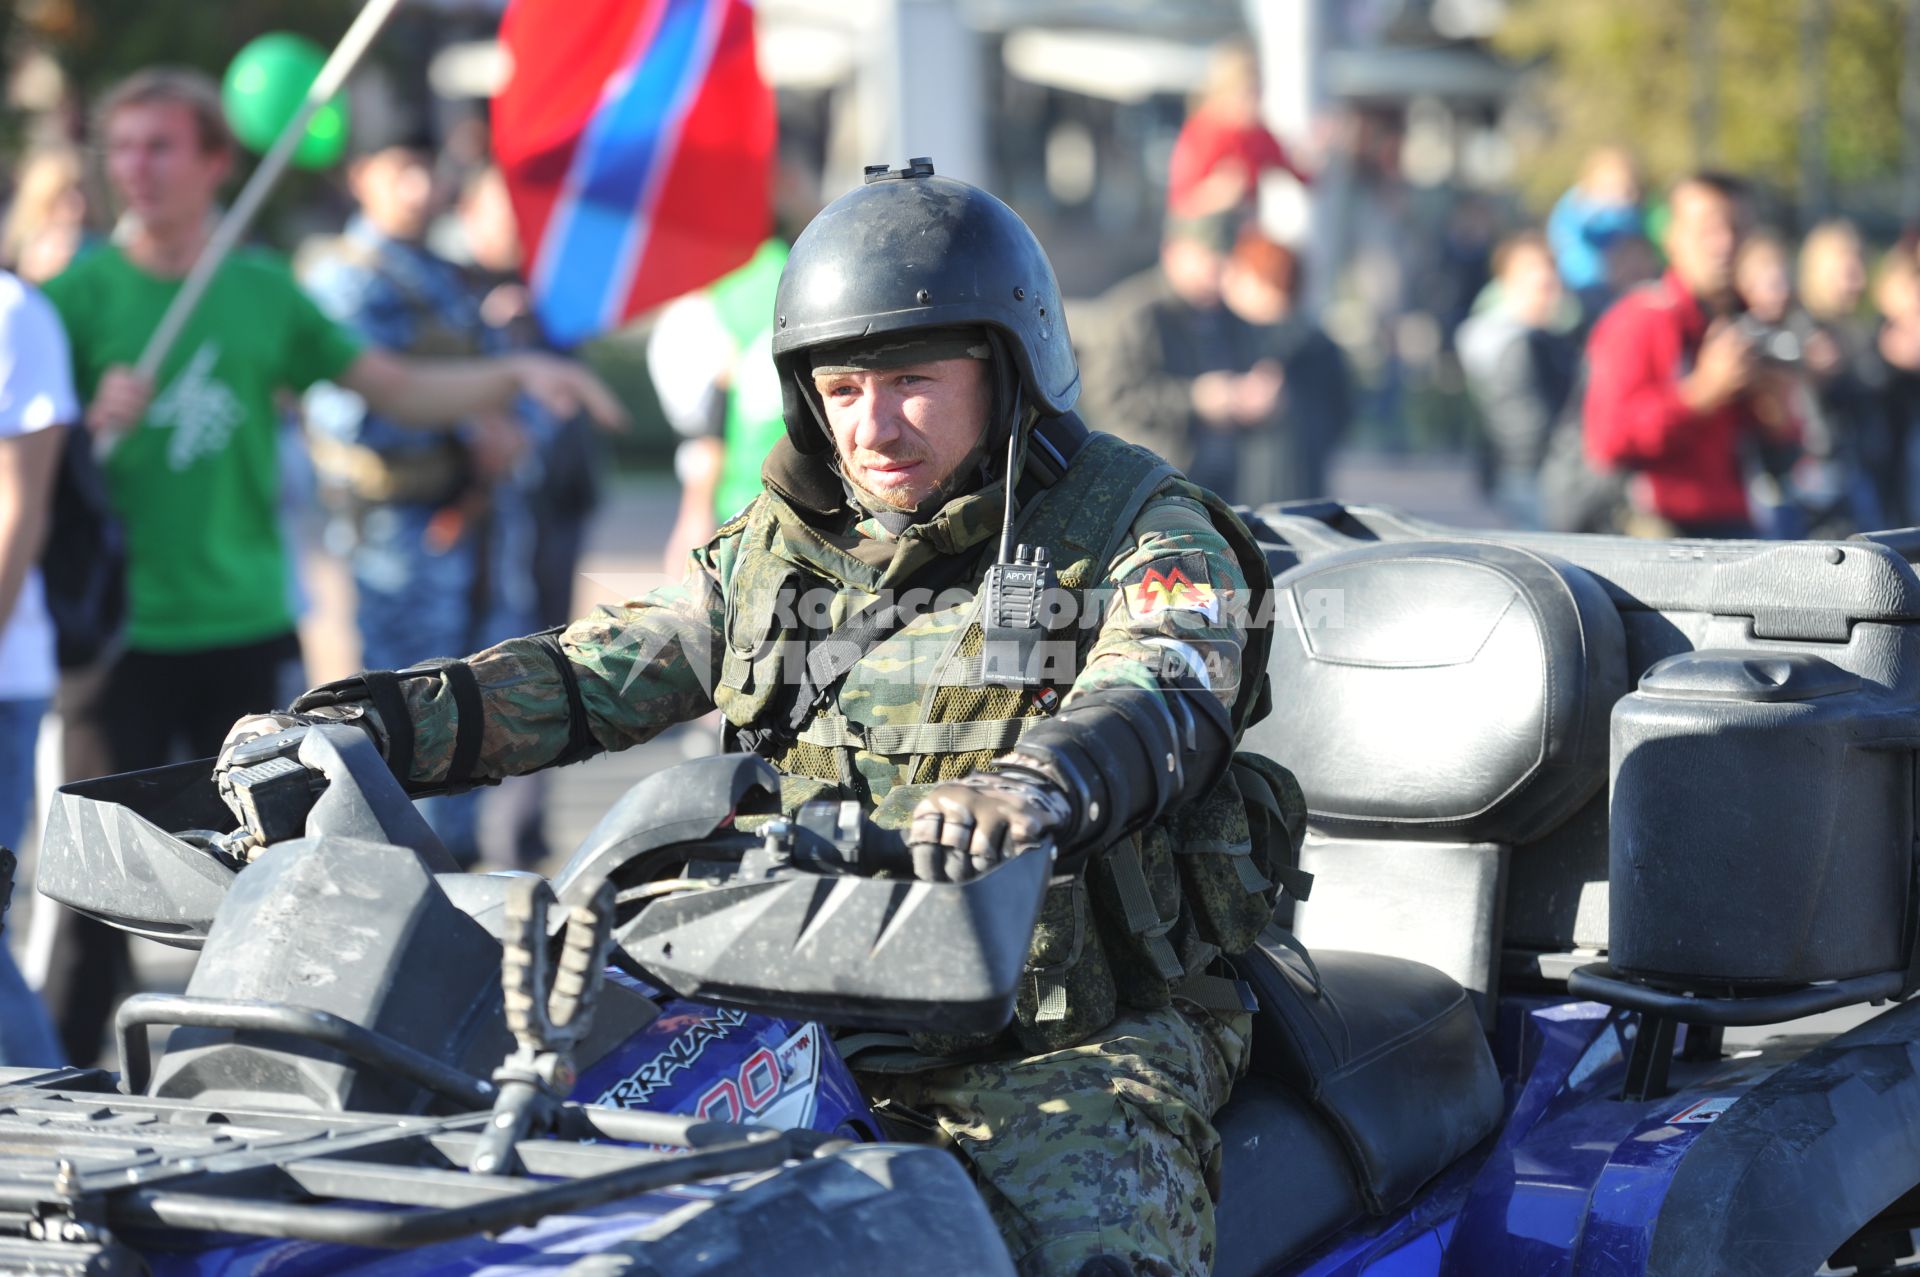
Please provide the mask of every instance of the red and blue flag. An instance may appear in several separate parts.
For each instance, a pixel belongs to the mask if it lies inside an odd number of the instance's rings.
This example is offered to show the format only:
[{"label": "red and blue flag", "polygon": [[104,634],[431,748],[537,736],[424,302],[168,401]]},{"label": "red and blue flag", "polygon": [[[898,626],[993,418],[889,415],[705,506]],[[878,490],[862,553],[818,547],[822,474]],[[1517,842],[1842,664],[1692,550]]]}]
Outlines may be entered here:
[{"label": "red and blue flag", "polygon": [[653,306],[712,281],[748,260],[768,234],[770,166],[775,139],[775,103],[756,66],[752,7],[744,0],[511,0],[500,33],[512,69],[492,108],[494,150],[507,181],[526,248],[526,271],[538,316],[552,341],[568,346],[611,329]]}]

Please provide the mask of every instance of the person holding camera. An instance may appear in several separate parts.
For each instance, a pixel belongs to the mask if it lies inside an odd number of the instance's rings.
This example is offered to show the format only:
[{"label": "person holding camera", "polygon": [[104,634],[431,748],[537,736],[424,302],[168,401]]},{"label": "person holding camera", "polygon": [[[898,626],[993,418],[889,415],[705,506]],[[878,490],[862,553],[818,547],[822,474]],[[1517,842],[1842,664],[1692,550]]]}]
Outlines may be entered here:
[{"label": "person holding camera", "polygon": [[1747,238],[1736,260],[1735,286],[1745,310],[1739,324],[1759,352],[1767,393],[1757,401],[1759,408],[1779,413],[1783,422],[1757,440],[1752,491],[1768,535],[1779,539],[1842,538],[1864,528],[1884,527],[1874,490],[1860,462],[1845,397],[1827,392],[1850,375],[1847,352],[1834,332],[1821,324],[1795,294],[1792,253],[1778,234],[1764,230]]},{"label": "person holding camera", "polygon": [[1628,474],[1636,528],[1666,536],[1741,538],[1757,535],[1745,478],[1744,453],[1750,442],[1789,446],[1800,430],[1781,377],[1769,372],[1766,352],[1752,325],[1741,323],[1734,267],[1745,232],[1745,188],[1731,177],[1706,172],[1681,180],[1669,194],[1671,217],[1664,242],[1670,266],[1660,280],[1623,298],[1597,324],[1587,345],[1588,376],[1583,415],[1586,455],[1595,466]]}]

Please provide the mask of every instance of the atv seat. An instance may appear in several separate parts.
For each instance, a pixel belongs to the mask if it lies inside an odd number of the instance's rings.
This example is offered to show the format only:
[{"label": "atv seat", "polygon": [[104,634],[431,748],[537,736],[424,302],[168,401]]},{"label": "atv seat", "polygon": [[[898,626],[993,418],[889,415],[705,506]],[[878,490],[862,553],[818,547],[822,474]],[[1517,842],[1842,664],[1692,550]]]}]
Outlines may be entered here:
[{"label": "atv seat", "polygon": [[1469,990],[1485,1023],[1491,1025],[1503,944],[1503,916],[1514,849],[1548,842],[1601,795],[1607,778],[1609,710],[1627,690],[1626,644],[1620,613],[1595,577],[1552,555],[1522,547],[1473,541],[1372,543],[1307,558],[1278,577],[1271,675],[1274,712],[1247,733],[1247,744],[1293,770],[1308,801],[1310,834],[1301,862],[1316,878],[1312,899],[1297,906],[1293,929],[1311,950],[1360,950],[1438,966]]},{"label": "atv seat", "polygon": [[1223,1277],[1263,1273],[1365,1215],[1392,1212],[1487,1137],[1498,1125],[1505,1101],[1497,1070],[1469,997],[1457,982],[1428,965],[1366,953],[1326,951],[1309,960],[1272,933],[1235,963],[1258,995],[1251,1069],[1215,1121],[1224,1142],[1215,1272]]}]

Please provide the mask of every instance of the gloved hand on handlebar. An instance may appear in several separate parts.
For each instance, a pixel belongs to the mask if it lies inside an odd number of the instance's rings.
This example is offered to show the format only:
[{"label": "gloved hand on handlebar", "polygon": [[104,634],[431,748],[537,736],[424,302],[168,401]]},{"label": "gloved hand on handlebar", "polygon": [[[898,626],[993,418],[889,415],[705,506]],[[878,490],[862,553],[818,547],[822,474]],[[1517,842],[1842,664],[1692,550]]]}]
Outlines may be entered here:
[{"label": "gloved hand on handlebar", "polygon": [[[283,761],[296,758],[307,732],[293,730],[331,723],[355,726],[369,733],[377,749],[382,743],[377,722],[361,705],[345,705],[311,711],[278,711],[242,717],[228,733],[214,767],[214,782],[223,801],[243,825],[243,845],[262,846],[299,835],[317,792],[313,779],[299,766],[288,772]],[[282,740],[267,739],[284,733]]]},{"label": "gloved hand on handlebar", "polygon": [[962,881],[982,873],[1047,839],[1070,824],[1072,812],[1067,795],[1056,786],[1029,772],[981,772],[936,786],[916,805],[907,830],[915,877],[924,881]]},{"label": "gloved hand on handlebar", "polygon": [[237,721],[224,739],[215,767],[216,777],[233,767],[236,750],[254,740],[292,728],[328,723],[345,723],[366,730],[379,748],[385,745],[379,724],[366,705],[350,704],[325,707],[312,711],[273,711],[245,716]]}]

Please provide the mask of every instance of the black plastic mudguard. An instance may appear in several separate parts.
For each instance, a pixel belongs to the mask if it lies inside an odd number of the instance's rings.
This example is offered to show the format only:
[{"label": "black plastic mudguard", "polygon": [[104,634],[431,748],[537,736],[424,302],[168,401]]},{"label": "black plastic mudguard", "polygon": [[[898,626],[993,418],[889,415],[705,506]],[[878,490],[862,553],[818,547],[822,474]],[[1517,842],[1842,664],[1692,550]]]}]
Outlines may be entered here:
[{"label": "black plastic mudguard", "polygon": [[1710,1125],[1681,1160],[1656,1221],[1646,1271],[1648,1277],[1753,1277],[1813,1272],[1856,1231],[1920,1181],[1920,1001],[1897,1007],[1816,1048],[1760,1083]]}]

